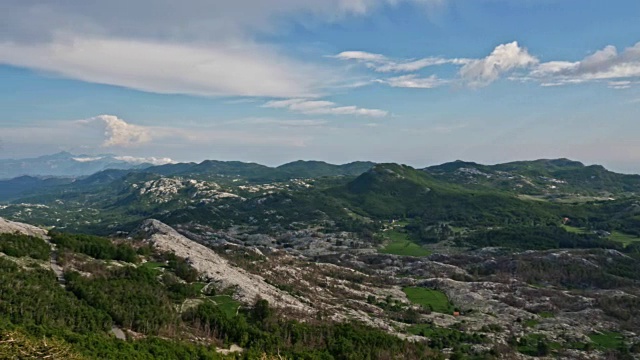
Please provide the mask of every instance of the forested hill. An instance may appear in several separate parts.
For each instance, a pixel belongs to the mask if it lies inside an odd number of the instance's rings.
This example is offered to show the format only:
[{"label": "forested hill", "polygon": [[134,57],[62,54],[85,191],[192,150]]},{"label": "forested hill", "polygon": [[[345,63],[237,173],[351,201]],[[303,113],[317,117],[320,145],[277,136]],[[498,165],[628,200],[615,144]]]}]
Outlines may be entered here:
[{"label": "forested hill", "polygon": [[470,226],[481,224],[553,223],[557,221],[558,216],[548,204],[534,203],[520,199],[512,194],[496,191],[486,188],[469,188],[456,184],[452,184],[428,173],[405,165],[389,164],[380,164],[343,186],[329,191],[335,198],[343,199],[354,209],[364,215],[379,219],[400,218],[423,218],[434,222],[443,221],[458,223]]},{"label": "forested hill", "polygon": [[[237,301],[236,287],[223,285],[236,279],[211,278],[214,272],[180,256],[157,245],[157,241],[141,235],[134,239],[111,239],[93,236],[52,232],[45,239],[44,232],[25,234],[12,231],[34,228],[24,224],[3,222],[0,233],[0,359],[167,359],[199,359],[203,360],[230,359],[388,359],[402,353],[404,359],[441,359],[439,352],[423,341],[412,342],[356,321],[327,321],[320,312],[310,320],[297,313],[259,297]],[[221,259],[212,260],[218,267],[219,272],[247,273]],[[260,277],[254,277],[261,287],[275,288]],[[51,268],[53,263],[58,263],[62,274],[57,277]],[[182,250],[192,250],[198,246],[188,240],[181,239],[188,242]],[[121,333],[119,340],[113,333]]]},{"label": "forested hill", "polygon": [[640,175],[621,174],[610,171],[599,165],[591,165],[587,166],[580,162],[567,159],[543,159],[531,161],[520,161],[494,165],[484,165],[471,162],[457,161],[428,167],[423,170],[437,177],[451,182],[468,185],[478,185],[535,195],[560,195],[569,193],[587,196],[615,196],[623,194],[635,194],[640,193]]}]

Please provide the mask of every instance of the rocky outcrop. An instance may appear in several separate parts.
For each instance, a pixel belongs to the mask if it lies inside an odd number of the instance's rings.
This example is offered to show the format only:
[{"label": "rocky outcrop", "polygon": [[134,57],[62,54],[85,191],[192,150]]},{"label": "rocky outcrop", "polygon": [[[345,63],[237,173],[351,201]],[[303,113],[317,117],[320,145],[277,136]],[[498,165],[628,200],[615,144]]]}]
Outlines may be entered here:
[{"label": "rocky outcrop", "polygon": [[47,231],[43,229],[39,228],[35,226],[17,222],[10,221],[2,218],[0,218],[0,233],[19,233],[25,235],[41,238],[46,238]]},{"label": "rocky outcrop", "polygon": [[243,269],[234,266],[211,249],[185,237],[169,226],[159,221],[151,219],[145,221],[138,230],[136,235],[142,236],[155,247],[162,251],[172,252],[179,256],[187,259],[196,270],[204,276],[219,284],[219,288],[237,287],[235,298],[244,303],[251,304],[255,299],[260,297],[277,307],[295,309],[299,311],[309,312],[313,310],[296,298],[265,282],[262,277],[249,273]]}]

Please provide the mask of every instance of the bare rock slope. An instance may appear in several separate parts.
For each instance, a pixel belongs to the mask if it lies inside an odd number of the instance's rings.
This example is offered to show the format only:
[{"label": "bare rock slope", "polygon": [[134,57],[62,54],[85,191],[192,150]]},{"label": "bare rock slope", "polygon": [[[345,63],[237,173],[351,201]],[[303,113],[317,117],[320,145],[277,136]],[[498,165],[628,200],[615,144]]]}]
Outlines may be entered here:
[{"label": "bare rock slope", "polygon": [[258,297],[265,299],[275,306],[285,308],[290,308],[306,312],[313,311],[310,307],[294,297],[265,282],[262,277],[249,273],[243,269],[234,266],[211,249],[185,237],[169,226],[157,220],[151,219],[144,222],[138,231],[147,241],[160,250],[174,253],[178,256],[188,259],[194,268],[203,275],[216,282],[223,288],[232,287],[237,287],[235,298],[245,303],[251,303]]},{"label": "bare rock slope", "polygon": [[42,238],[46,238],[47,232],[46,230],[39,228],[35,226],[17,222],[10,221],[0,217],[0,233],[19,233],[25,235]]}]

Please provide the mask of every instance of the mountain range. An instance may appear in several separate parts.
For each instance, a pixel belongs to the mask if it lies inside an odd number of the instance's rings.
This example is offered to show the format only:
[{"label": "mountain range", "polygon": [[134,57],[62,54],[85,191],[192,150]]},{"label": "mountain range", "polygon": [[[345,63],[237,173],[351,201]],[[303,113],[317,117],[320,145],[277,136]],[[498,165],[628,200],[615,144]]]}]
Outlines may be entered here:
[{"label": "mountain range", "polygon": [[139,158],[128,156],[119,156],[108,154],[91,156],[85,155],[75,155],[68,152],[61,152],[55,154],[42,156],[34,158],[20,159],[0,159],[0,179],[9,179],[21,176],[54,177],[69,177],[84,176],[108,169],[140,169],[156,165],[171,163],[173,160],[166,158]]},{"label": "mountain range", "polygon": [[[371,350],[370,358],[443,359],[437,351],[454,348],[454,358],[496,359],[495,354],[538,356],[546,354],[559,358],[607,358],[607,351],[640,351],[637,337],[640,290],[640,176],[614,173],[602,167],[565,159],[539,160],[490,165],[458,161],[420,169],[402,164],[361,162],[339,165],[316,161],[297,161],[277,167],[241,162],[212,160],[124,169],[106,169],[87,176],[57,177],[23,176],[0,182],[0,266],[3,270],[0,289],[11,306],[0,312],[0,320],[18,326],[11,339],[28,335],[27,342],[40,339],[42,334],[67,334],[63,348],[101,358],[192,358],[201,339],[246,350],[246,358],[270,358],[253,354],[289,354],[289,358],[327,359],[355,358]],[[210,352],[203,359],[238,359],[233,354]],[[44,232],[26,223],[51,229],[43,240]],[[200,355],[214,348],[199,348]],[[414,350],[416,357],[404,356]]]}]

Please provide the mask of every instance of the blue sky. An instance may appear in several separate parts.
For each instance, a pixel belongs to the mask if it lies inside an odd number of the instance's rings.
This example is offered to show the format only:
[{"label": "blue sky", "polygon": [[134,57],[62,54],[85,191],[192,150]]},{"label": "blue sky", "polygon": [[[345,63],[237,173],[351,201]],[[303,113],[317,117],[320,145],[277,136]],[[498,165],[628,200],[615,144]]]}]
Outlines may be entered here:
[{"label": "blue sky", "polygon": [[253,161],[273,165],[299,159],[316,159],[339,163],[357,160],[390,161],[422,166],[459,159],[488,163],[525,159],[567,157],[625,172],[640,172],[640,1],[546,0],[238,0],[226,3],[202,0],[175,1],[117,0],[92,4],[75,0],[7,0],[0,15],[0,158],[30,157],[64,150],[76,153],[168,157],[180,162],[208,159]]}]

